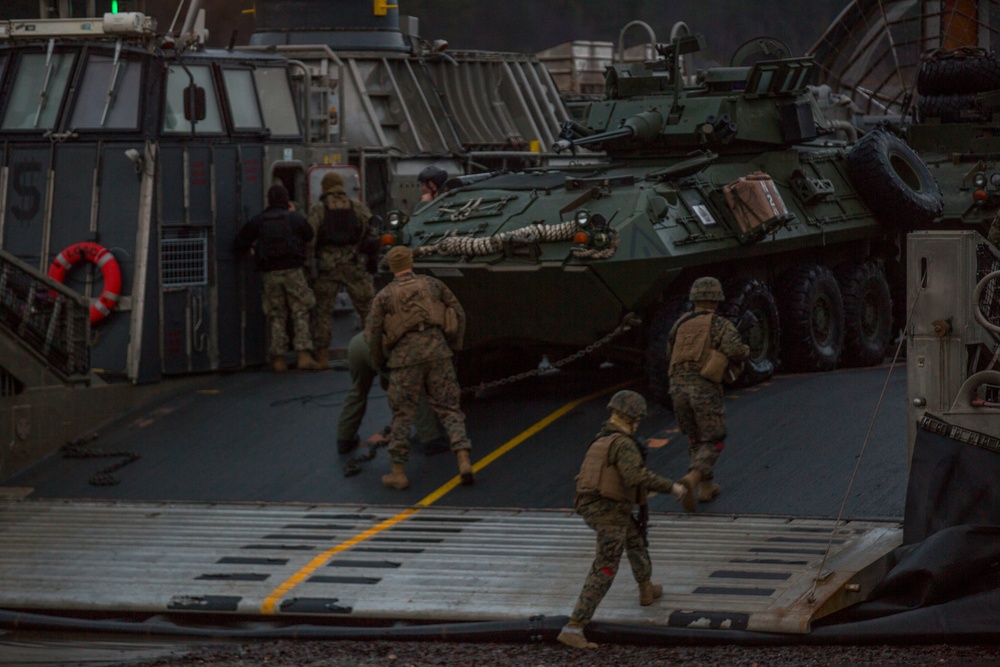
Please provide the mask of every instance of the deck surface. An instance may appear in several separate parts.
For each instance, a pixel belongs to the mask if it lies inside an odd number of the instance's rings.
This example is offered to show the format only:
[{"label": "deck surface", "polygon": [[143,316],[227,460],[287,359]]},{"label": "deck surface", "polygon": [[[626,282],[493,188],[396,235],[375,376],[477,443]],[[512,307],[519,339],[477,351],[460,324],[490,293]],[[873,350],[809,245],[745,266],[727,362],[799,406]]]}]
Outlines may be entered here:
[{"label": "deck surface", "polygon": [[[337,623],[361,619],[397,619],[430,622],[523,620],[530,617],[567,615],[572,608],[592,559],[594,535],[570,510],[485,509],[244,503],[175,503],[27,499],[0,502],[0,609],[159,613],[216,613],[256,616],[313,616]],[[844,587],[902,541],[897,523],[855,520],[838,527],[831,540],[832,520],[770,517],[728,517],[716,515],[654,514],[649,537],[655,580],[664,583],[664,597],[651,606],[641,608],[627,562],[594,619],[640,626],[708,627],[773,632],[807,632],[810,621],[831,597],[845,598]],[[823,568],[826,573],[813,602],[807,601],[828,544],[831,550]],[[844,599],[856,601],[866,593],[862,584]]]}]

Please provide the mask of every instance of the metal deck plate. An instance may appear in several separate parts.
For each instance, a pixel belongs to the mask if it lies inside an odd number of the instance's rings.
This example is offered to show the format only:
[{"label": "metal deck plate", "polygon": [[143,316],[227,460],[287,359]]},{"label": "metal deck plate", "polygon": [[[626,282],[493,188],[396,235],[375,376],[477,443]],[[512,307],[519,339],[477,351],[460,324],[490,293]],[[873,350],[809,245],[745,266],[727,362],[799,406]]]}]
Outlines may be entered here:
[{"label": "metal deck plate", "polygon": [[[320,616],[327,622],[367,619],[410,619],[426,622],[523,620],[534,615],[561,616],[570,613],[594,555],[594,534],[571,510],[506,510],[274,504],[156,503],[42,500],[0,500],[0,609],[72,610]],[[863,599],[884,572],[884,556],[901,543],[902,531],[897,522],[848,522],[836,529],[831,541],[832,520],[653,514],[649,535],[655,581],[664,583],[664,596],[650,607],[641,607],[627,561],[594,619],[643,626],[707,627],[772,632],[808,632],[811,620]],[[810,595],[828,542],[831,548],[814,594]]]}]

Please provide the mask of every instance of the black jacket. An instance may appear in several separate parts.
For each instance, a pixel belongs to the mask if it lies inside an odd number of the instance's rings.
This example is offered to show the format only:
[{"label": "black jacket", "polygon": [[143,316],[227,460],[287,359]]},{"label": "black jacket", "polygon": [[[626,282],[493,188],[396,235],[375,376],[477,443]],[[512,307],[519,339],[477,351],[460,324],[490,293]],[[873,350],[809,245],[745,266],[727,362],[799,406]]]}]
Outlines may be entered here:
[{"label": "black jacket", "polygon": [[314,238],[314,232],[304,216],[296,212],[273,208],[269,208],[253,218],[240,228],[234,241],[234,247],[237,252],[244,252],[253,246],[258,263],[258,268],[263,271],[272,271],[292,269],[302,267],[306,259],[305,246]]}]

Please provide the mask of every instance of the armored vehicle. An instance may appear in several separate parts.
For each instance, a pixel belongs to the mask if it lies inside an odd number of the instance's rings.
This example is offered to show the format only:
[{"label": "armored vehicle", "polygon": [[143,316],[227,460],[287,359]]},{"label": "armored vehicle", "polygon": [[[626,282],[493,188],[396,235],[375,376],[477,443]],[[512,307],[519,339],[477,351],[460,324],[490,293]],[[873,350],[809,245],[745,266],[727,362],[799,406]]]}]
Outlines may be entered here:
[{"label": "armored vehicle", "polygon": [[669,328],[686,306],[688,288],[697,276],[714,275],[725,282],[724,314],[744,323],[753,358],[738,382],[760,382],[779,364],[801,370],[828,370],[843,364],[879,363],[893,335],[892,299],[902,291],[902,236],[909,227],[932,221],[942,211],[941,195],[925,164],[898,136],[880,127],[859,138],[853,124],[826,117],[808,88],[813,59],[790,56],[777,40],[758,40],[739,50],[730,65],[684,75],[682,63],[705,48],[699,35],[677,34],[669,44],[656,44],[657,60],[608,67],[605,99],[590,105],[583,121],[566,121],[555,149],[569,152],[582,145],[606,151],[608,161],[565,168],[482,174],[410,214],[391,212],[385,242],[411,245],[417,258],[416,268],[444,280],[467,308],[469,325],[462,368],[467,379],[535,363],[541,353],[555,360],[567,352],[602,345],[595,359],[618,358],[644,362],[653,391],[662,395],[668,382],[664,347]]}]

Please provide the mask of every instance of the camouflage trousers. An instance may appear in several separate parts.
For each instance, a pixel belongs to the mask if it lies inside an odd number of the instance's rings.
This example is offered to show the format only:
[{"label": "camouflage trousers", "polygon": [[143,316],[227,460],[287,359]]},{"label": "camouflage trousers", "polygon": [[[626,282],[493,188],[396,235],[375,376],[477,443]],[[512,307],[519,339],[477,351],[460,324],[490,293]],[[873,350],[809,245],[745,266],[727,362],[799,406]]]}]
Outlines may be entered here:
[{"label": "camouflage trousers", "polygon": [[[338,420],[337,431],[337,440],[350,440],[356,437],[366,412],[369,392],[379,374],[371,362],[368,347],[362,334],[358,334],[351,341],[348,347],[348,368],[353,385],[345,397]],[[416,430],[419,441],[425,444],[433,441],[442,436],[436,415],[429,408],[427,396],[421,392],[416,415]]]},{"label": "camouflage trousers", "polygon": [[371,309],[374,293],[371,277],[364,268],[359,258],[336,264],[331,267],[320,266],[313,287],[316,297],[316,312],[313,332],[316,350],[329,348],[333,329],[334,307],[338,293],[344,287],[361,320],[362,329]]},{"label": "camouflage trousers", "polygon": [[447,435],[451,450],[472,449],[466,433],[464,415],[460,409],[460,391],[451,357],[392,369],[388,392],[389,405],[392,412],[392,421],[389,446],[389,453],[393,463],[406,463],[409,455],[409,436],[416,420],[420,396],[426,394],[430,408],[438,417]]},{"label": "camouflage trousers", "polygon": [[712,479],[714,466],[722,449],[722,442],[727,434],[723,396],[723,385],[699,378],[680,377],[671,379],[670,393],[674,412],[681,430],[688,438],[690,444],[689,451],[689,469],[700,471],[704,480]]},{"label": "camouflage trousers", "polygon": [[308,287],[302,268],[263,272],[263,281],[262,310],[268,321],[270,338],[269,343],[269,352],[272,357],[283,356],[288,349],[287,319],[291,318],[294,337],[293,343],[295,351],[308,351],[313,349],[313,342],[310,333],[310,314],[315,302],[313,291]]},{"label": "camouflage trousers", "polygon": [[638,582],[648,581],[651,577],[652,568],[648,550],[644,545],[637,527],[630,517],[610,516],[599,508],[582,505],[578,510],[586,522],[597,534],[596,555],[574,608],[570,616],[570,622],[582,625],[589,622],[614,581],[623,551],[627,554],[634,578]]}]

